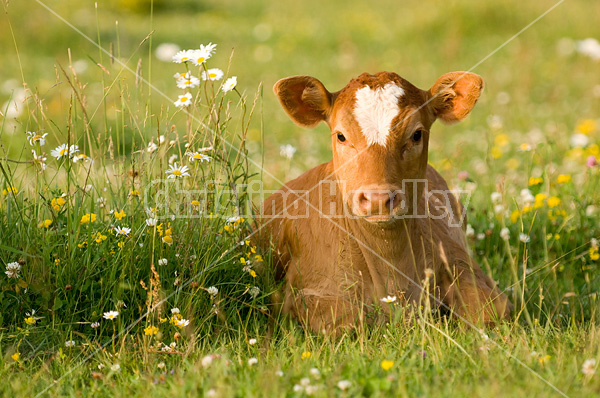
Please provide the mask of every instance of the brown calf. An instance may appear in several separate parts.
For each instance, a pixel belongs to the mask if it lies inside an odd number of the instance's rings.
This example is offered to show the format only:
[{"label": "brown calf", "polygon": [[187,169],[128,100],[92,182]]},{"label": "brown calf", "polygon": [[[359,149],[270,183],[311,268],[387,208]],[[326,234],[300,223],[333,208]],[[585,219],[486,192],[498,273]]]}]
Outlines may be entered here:
[{"label": "brown calf", "polygon": [[283,310],[295,316],[315,331],[328,330],[353,326],[360,315],[388,296],[398,296],[417,303],[430,291],[437,299],[456,314],[472,322],[488,322],[509,317],[512,306],[508,299],[470,256],[466,247],[461,203],[449,192],[446,182],[427,161],[430,129],[436,118],[448,123],[460,121],[471,112],[483,88],[483,81],[478,75],[462,72],[445,73],[428,91],[421,90],[394,73],[384,72],[375,75],[361,74],[339,92],[330,93],[319,80],[308,76],[299,76],[282,79],[275,84],[274,90],[285,110],[294,122],[303,127],[313,127],[324,120],[331,130],[333,160],[316,167],[288,183],[264,202],[261,214],[263,229],[275,242],[276,262],[286,281]]}]

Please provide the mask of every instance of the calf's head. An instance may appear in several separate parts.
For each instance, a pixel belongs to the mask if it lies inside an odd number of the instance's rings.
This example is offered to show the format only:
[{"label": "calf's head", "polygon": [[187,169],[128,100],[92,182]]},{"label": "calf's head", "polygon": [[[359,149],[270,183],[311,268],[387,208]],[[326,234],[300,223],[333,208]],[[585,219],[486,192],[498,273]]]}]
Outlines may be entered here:
[{"label": "calf's head", "polygon": [[318,79],[308,76],[296,76],[283,79],[275,83],[274,90],[284,109],[295,123],[303,127],[312,128],[322,121],[326,122],[331,131],[335,176],[347,207],[352,215],[380,225],[390,224],[408,213],[412,214],[415,197],[419,197],[425,184],[415,182],[425,180],[428,144],[431,125],[438,118],[447,123],[457,122],[465,118],[473,108],[483,88],[483,81],[477,74],[463,72],[453,72],[441,76],[429,91],[421,90],[395,73],[383,72],[373,75],[365,73],[352,80],[341,91],[330,93]]}]

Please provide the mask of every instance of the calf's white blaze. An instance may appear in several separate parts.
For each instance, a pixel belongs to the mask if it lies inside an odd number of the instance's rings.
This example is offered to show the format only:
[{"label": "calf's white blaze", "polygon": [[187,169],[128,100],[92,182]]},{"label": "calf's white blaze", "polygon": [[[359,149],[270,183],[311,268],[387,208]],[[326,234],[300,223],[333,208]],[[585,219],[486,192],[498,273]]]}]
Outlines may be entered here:
[{"label": "calf's white blaze", "polygon": [[390,130],[392,121],[399,112],[398,99],[404,95],[404,89],[393,83],[389,83],[382,87],[373,90],[368,85],[356,91],[355,96],[354,116],[360,127],[367,141],[367,145],[370,146],[376,143],[385,147]]}]

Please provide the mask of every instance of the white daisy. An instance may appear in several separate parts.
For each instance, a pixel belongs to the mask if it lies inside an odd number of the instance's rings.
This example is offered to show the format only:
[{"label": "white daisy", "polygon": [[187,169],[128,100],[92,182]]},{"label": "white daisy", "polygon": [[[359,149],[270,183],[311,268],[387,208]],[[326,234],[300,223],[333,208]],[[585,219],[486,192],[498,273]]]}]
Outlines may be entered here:
[{"label": "white daisy", "polygon": [[242,218],[238,216],[233,216],[228,218],[227,217],[226,222],[232,224],[230,223],[235,223],[239,221]]},{"label": "white daisy", "polygon": [[103,318],[105,319],[112,320],[116,319],[119,314],[119,312],[117,311],[111,311],[107,312],[104,312],[103,314]]},{"label": "white daisy", "polygon": [[191,77],[191,73],[189,71],[187,72],[175,73],[173,76],[174,78],[178,80],[181,79],[188,79]]},{"label": "white daisy", "polygon": [[180,47],[176,44],[170,43],[163,43],[156,47],[155,56],[160,60],[164,62],[171,61],[178,51],[180,51]]},{"label": "white daisy", "polygon": [[200,50],[209,52],[211,55],[214,54],[215,50],[216,50],[217,44],[214,44],[211,42],[207,45],[200,44]]},{"label": "white daisy", "polygon": [[149,218],[145,220],[146,225],[150,227],[152,227],[156,225],[157,223],[157,219],[155,218]]},{"label": "white daisy", "polygon": [[200,84],[200,80],[197,77],[191,76],[187,78],[182,78],[177,80],[177,87],[183,89],[192,88],[196,87]]},{"label": "white daisy", "polygon": [[191,61],[193,54],[194,56],[193,50],[181,50],[183,51],[179,51],[172,57],[172,61],[176,63],[182,63],[186,62]]},{"label": "white daisy", "polygon": [[176,327],[182,328],[187,326],[190,324],[190,320],[184,319],[178,319],[174,318],[173,320]]},{"label": "white daisy", "polygon": [[171,309],[171,313],[174,314],[180,314],[180,311],[178,307],[175,307]]},{"label": "white daisy", "polygon": [[29,142],[32,146],[39,142],[40,147],[41,145],[42,147],[45,143],[45,138],[48,134],[47,133],[42,135],[38,134],[37,133],[28,131],[27,133]]},{"label": "white daisy", "polygon": [[178,107],[184,107],[188,106],[192,104],[192,96],[190,93],[186,93],[182,95],[179,95],[177,100],[173,103]]},{"label": "white daisy", "polygon": [[79,150],[77,145],[71,145],[70,148],[67,144],[63,144],[51,151],[51,155],[57,159],[58,160],[59,160],[64,157],[73,157]]},{"label": "white daisy", "polygon": [[235,76],[232,77],[226,80],[222,87],[222,91],[225,93],[230,91],[234,89],[236,87],[237,83],[237,77]]},{"label": "white daisy", "polygon": [[216,81],[222,79],[224,75],[223,71],[217,68],[212,68],[202,72],[202,79],[206,81],[207,80]]},{"label": "white daisy", "polygon": [[84,154],[80,154],[73,156],[73,162],[75,163],[79,161],[86,161],[93,162],[93,160],[86,155]]},{"label": "white daisy", "polygon": [[131,228],[121,227],[118,226],[113,228],[117,236],[121,235],[126,236],[127,236],[130,234],[131,230]]},{"label": "white daisy", "polygon": [[206,48],[202,48],[197,50],[193,50],[192,54],[191,61],[194,65],[199,66],[203,64],[206,61],[212,56],[212,54],[210,50]]},{"label": "white daisy", "polygon": [[397,297],[395,296],[388,296],[381,299],[379,300],[385,303],[392,303],[396,301],[397,299]]},{"label": "white daisy", "polygon": [[35,150],[32,149],[33,161],[34,164],[38,165],[41,169],[41,170],[45,170],[46,168],[46,157],[42,155],[38,156]]},{"label": "white daisy", "polygon": [[202,162],[206,161],[209,162],[212,158],[199,152],[186,152],[185,155],[189,157],[190,162],[198,160],[198,161]]},{"label": "white daisy", "polygon": [[168,175],[167,179],[171,178],[175,179],[176,178],[182,178],[185,176],[191,176],[188,172],[189,168],[186,166],[179,166],[175,163],[171,165],[168,166],[170,167],[166,172]]}]

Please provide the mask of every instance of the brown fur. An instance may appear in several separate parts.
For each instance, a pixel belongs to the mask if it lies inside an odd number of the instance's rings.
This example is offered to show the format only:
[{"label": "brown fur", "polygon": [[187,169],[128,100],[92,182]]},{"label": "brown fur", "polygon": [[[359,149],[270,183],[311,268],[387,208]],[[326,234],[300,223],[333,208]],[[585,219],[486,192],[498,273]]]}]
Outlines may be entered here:
[{"label": "brown fur", "polygon": [[[275,246],[276,265],[285,279],[283,311],[293,315],[315,331],[352,327],[359,317],[389,294],[419,303],[424,297],[422,281],[427,280],[427,290],[461,317],[471,322],[488,322],[509,317],[512,305],[468,253],[463,227],[448,225],[451,219],[458,225],[464,209],[453,195],[446,197],[439,193],[428,196],[427,191],[449,191],[446,182],[427,162],[428,129],[437,117],[448,123],[461,120],[471,111],[483,87],[481,77],[470,73],[456,72],[442,76],[429,91],[420,90],[394,73],[383,72],[376,75],[362,74],[337,93],[329,93],[318,79],[304,76],[283,79],[276,84],[274,90],[287,113],[300,126],[311,127],[324,120],[332,129],[333,160],[316,167],[288,183],[265,201],[261,210],[259,240],[264,247],[272,239]],[[406,93],[399,100],[400,113],[394,121],[386,146],[367,146],[352,113],[355,91],[366,85],[376,89],[390,82],[400,85]],[[361,214],[356,204],[356,194],[376,189],[397,190],[404,179],[425,178],[429,186],[410,188],[403,196],[410,211],[437,216],[420,218],[392,218],[399,210],[374,207],[384,222],[346,216]],[[425,132],[421,143],[409,140],[416,128]],[[336,136],[341,131],[347,139],[346,143],[338,142]]]}]

